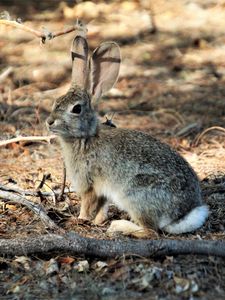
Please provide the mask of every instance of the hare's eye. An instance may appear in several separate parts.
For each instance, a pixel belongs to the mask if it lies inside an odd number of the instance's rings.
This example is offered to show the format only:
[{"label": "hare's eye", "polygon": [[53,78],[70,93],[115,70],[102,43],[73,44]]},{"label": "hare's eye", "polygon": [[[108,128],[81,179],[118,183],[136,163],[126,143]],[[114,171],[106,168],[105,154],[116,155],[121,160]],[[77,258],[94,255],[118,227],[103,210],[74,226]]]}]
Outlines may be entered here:
[{"label": "hare's eye", "polygon": [[78,104],[73,107],[71,112],[76,114],[80,114],[81,112],[81,106],[82,105]]}]

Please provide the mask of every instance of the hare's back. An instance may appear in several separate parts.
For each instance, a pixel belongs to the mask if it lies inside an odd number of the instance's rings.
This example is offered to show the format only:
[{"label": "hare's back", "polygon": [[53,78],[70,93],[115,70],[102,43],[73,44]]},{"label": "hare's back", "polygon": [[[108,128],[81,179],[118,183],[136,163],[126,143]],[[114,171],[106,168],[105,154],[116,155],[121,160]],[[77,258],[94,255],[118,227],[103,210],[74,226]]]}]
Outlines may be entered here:
[{"label": "hare's back", "polygon": [[136,167],[141,166],[151,166],[151,169],[156,169],[157,173],[161,170],[165,175],[177,174],[182,173],[182,174],[187,173],[187,177],[189,175],[196,176],[190,166],[183,157],[182,157],[174,150],[168,145],[162,142],[148,134],[143,132],[136,131],[125,129],[113,128],[109,128],[111,129],[102,130],[100,134],[100,139],[104,149],[105,154],[107,148],[107,153],[110,153],[112,159],[120,160],[123,165],[126,161],[130,163],[129,164],[133,163]]}]

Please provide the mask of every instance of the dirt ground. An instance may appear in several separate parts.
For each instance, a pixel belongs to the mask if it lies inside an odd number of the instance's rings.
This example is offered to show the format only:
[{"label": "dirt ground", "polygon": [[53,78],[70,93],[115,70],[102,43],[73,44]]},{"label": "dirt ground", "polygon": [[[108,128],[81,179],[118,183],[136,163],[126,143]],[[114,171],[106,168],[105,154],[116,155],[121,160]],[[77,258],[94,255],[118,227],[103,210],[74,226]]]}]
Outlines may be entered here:
[{"label": "dirt ground", "polygon": [[[21,18],[27,26],[40,31],[43,26],[50,31],[58,31],[71,25],[78,17],[88,25],[89,46],[92,51],[101,41],[110,40],[117,41],[121,47],[123,60],[118,84],[103,98],[98,111],[102,120],[113,115],[113,122],[119,127],[130,128],[145,131],[168,143],[182,154],[194,168],[201,181],[203,197],[210,208],[210,217],[204,226],[195,233],[178,236],[181,239],[225,240],[225,201],[225,147],[223,126],[225,121],[225,1],[197,1],[164,0],[152,1],[151,8],[148,1],[106,1],[80,2],[76,5],[71,1],[19,1],[0,1],[0,11],[7,10],[13,18]],[[194,256],[165,257],[159,260],[147,259],[140,257],[120,257],[103,261],[96,258],[80,257],[73,257],[63,254],[59,256],[39,257],[0,257],[0,299],[188,299],[225,299],[225,263],[222,258]],[[45,120],[50,112],[54,99],[66,92],[69,86],[71,77],[70,44],[75,33],[67,34],[41,44],[38,38],[27,32],[0,24],[0,139],[4,140],[19,136],[48,135],[45,125]],[[49,174],[41,191],[58,190],[62,182],[62,159],[57,141],[50,142],[17,142],[0,148],[0,183],[34,191],[38,187],[44,176]],[[61,202],[54,204],[53,198],[29,199],[41,202],[49,212],[49,216],[59,225],[66,230],[72,230],[85,236],[99,238],[109,238],[106,232],[111,220],[128,216],[111,206],[109,219],[104,226],[96,226],[90,223],[78,221],[79,201],[75,194],[67,194]],[[42,234],[48,232],[37,216],[26,208],[3,200],[0,204],[0,236],[4,239]],[[154,233],[152,238],[179,238],[173,236]],[[125,242],[130,237],[118,237]],[[7,76],[1,75],[9,69]]]}]

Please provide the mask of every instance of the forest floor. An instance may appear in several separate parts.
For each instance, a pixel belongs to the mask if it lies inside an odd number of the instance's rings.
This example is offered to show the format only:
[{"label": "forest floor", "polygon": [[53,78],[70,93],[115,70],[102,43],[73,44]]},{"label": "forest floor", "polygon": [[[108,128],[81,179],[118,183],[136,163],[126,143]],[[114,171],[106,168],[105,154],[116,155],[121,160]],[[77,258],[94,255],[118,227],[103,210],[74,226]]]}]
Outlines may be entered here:
[{"label": "forest floor", "polygon": [[[117,84],[104,98],[100,105],[99,110],[102,121],[114,114],[113,122],[119,127],[129,128],[144,131],[168,143],[183,155],[193,167],[200,178],[204,200],[209,206],[211,212],[208,220],[202,228],[192,234],[186,234],[179,237],[156,233],[152,235],[154,239],[167,238],[214,240],[225,240],[225,147],[224,132],[216,127],[224,127],[225,117],[225,1],[173,1],[159,0],[150,9],[148,1],[111,1],[106,4],[100,1],[97,5],[92,2],[84,2],[74,7],[63,2],[55,1],[50,4],[21,1],[20,5],[15,5],[16,1],[1,1],[0,11],[6,10],[13,16],[23,19],[26,25],[37,30],[44,26],[53,32],[72,24],[78,17],[88,24],[88,37],[90,49],[93,50],[102,40],[116,40],[121,47],[123,60],[119,79]],[[189,256],[166,257],[156,260],[139,257],[121,257],[105,260],[63,254],[59,256],[39,257],[28,257],[24,256],[0,258],[0,291],[1,299],[175,299],[225,299],[225,260],[217,257]],[[18,136],[48,135],[45,122],[55,99],[66,92],[69,86],[71,77],[70,45],[74,32],[54,39],[42,45],[39,40],[29,33],[13,28],[0,25],[0,140],[4,140]],[[60,188],[62,182],[63,166],[59,145],[54,141],[49,144],[44,142],[17,142],[0,148],[0,183],[35,191],[45,175],[46,180],[42,191],[56,190]],[[52,199],[35,199],[45,206],[51,218],[65,230],[77,232],[86,237],[109,238],[106,232],[111,220],[128,217],[113,206],[110,210],[109,220],[102,227],[77,220],[79,212],[79,200],[75,194],[67,194],[61,202],[54,204]],[[43,234],[48,232],[38,217],[26,208],[17,204],[3,201],[0,205],[0,237],[5,239]],[[157,32],[152,31],[150,15],[153,10]],[[9,73],[6,77],[1,76],[9,67]],[[126,242],[129,237],[118,237]],[[215,127],[204,133],[204,129]]]}]

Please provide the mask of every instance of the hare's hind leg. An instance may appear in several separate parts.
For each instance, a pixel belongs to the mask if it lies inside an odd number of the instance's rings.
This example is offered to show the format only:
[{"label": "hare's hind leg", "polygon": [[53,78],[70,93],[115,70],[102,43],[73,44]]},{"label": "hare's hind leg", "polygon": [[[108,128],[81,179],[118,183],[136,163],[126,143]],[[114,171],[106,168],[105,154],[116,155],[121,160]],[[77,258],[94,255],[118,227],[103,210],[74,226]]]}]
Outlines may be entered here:
[{"label": "hare's hind leg", "polygon": [[82,195],[81,200],[81,204],[80,213],[78,218],[86,220],[94,220],[94,224],[98,225],[104,222],[107,218],[108,207],[107,200],[105,197],[97,197],[93,189],[89,191]]},{"label": "hare's hind leg", "polygon": [[95,193],[93,189],[91,189],[85,193],[81,195],[81,202],[80,213],[78,217],[80,219],[89,220],[93,219],[93,214],[95,210],[97,203],[97,198]]},{"label": "hare's hind leg", "polygon": [[148,233],[143,227],[139,226],[132,222],[127,220],[114,220],[116,221],[112,221],[110,226],[107,231],[110,234],[114,233],[119,232],[125,235],[131,235],[138,238],[143,238],[148,236]]},{"label": "hare's hind leg", "polygon": [[94,220],[94,224],[99,225],[106,221],[108,216],[108,202],[106,198],[104,197],[99,197],[98,200],[98,205],[96,209],[96,215]]}]

